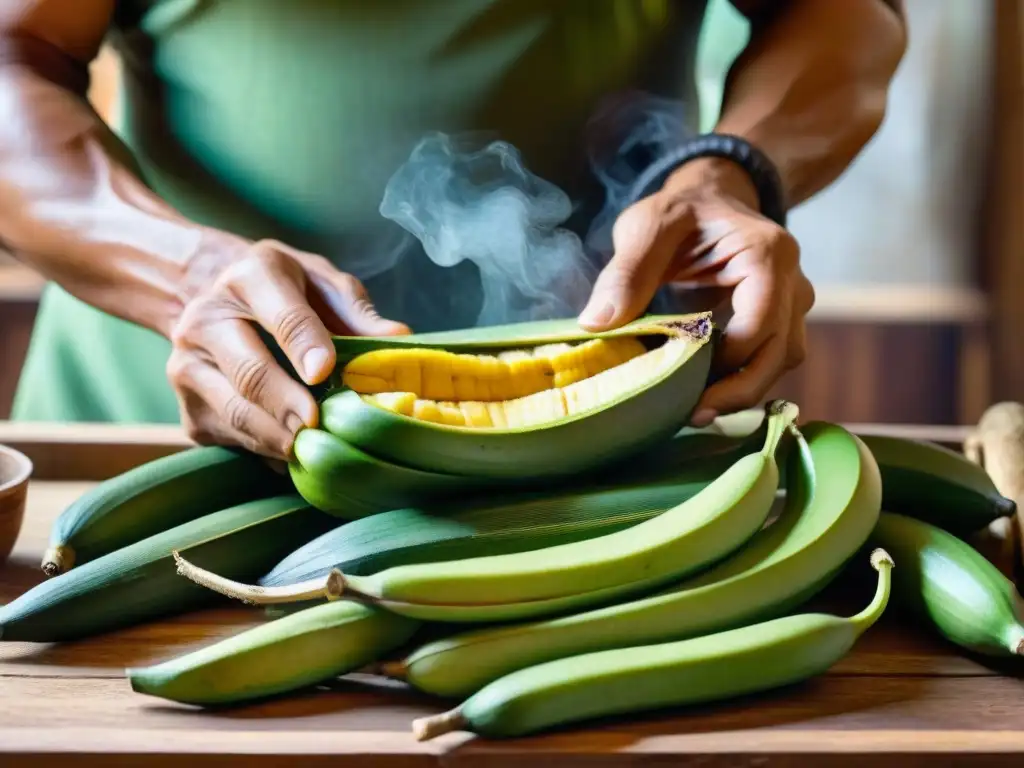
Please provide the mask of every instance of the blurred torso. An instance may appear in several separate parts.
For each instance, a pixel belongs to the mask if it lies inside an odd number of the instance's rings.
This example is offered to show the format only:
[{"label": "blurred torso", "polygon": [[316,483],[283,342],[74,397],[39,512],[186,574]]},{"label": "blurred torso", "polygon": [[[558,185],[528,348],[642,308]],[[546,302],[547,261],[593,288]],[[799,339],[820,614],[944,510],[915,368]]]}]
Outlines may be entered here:
[{"label": "blurred torso", "polygon": [[[425,133],[485,131],[518,147],[529,169],[564,188],[574,200],[587,185],[583,130],[602,97],[624,88],[639,88],[682,99],[691,105],[690,123],[697,120],[692,69],[706,0],[148,0],[118,0],[112,38],[123,62],[122,112],[114,127],[138,159],[147,182],[186,216],[252,238],[273,237],[329,257],[343,270],[372,273],[372,251],[385,247],[397,228],[377,212],[386,183]],[[164,340],[83,306],[59,289],[49,289],[15,413],[42,416],[44,397],[62,401],[55,413],[61,418],[175,420],[176,407],[162,368],[169,348]],[[445,300],[422,296],[425,289],[381,275],[367,283],[382,313],[426,331],[441,324],[425,305]],[[65,384],[34,392],[57,368],[63,369]],[[444,319],[448,326],[465,325],[466,319],[453,309]],[[91,327],[100,338],[82,350],[82,335]],[[98,382],[87,386],[73,383],[82,376]]]}]

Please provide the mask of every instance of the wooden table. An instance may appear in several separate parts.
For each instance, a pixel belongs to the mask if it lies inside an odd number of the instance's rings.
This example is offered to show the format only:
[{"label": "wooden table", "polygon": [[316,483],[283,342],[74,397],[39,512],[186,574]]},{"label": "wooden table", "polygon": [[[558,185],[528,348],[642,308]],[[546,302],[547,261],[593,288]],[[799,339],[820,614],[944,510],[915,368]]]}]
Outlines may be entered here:
[{"label": "wooden table", "polygon": [[[628,718],[500,744],[456,733],[426,744],[416,743],[409,732],[412,718],[441,710],[440,704],[392,683],[360,676],[282,699],[225,711],[206,712],[133,693],[123,676],[123,667],[157,661],[207,643],[262,620],[259,610],[242,607],[201,612],[64,646],[0,643],[0,767],[165,765],[192,768],[226,765],[258,766],[299,765],[388,768],[419,766],[553,767],[650,765],[891,766],[1024,766],[1024,679],[1004,676],[951,650],[907,624],[892,609],[862,640],[855,650],[827,675],[803,685],[738,702]],[[31,486],[26,526],[10,561],[0,569],[0,601],[10,600],[39,580],[38,564],[51,523],[62,508],[89,486],[88,482],[37,481]],[[861,601],[831,607],[855,611]]]}]

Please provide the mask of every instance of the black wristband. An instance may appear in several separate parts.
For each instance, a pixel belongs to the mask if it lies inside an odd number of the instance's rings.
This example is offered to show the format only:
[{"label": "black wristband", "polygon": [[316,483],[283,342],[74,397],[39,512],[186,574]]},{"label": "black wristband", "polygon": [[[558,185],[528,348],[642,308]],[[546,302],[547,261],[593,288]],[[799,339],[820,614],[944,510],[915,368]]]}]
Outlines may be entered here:
[{"label": "black wristband", "polygon": [[785,228],[787,219],[787,209],[780,175],[771,160],[757,148],[745,140],[731,135],[710,133],[695,137],[658,158],[640,174],[633,186],[629,200],[635,202],[658,191],[674,171],[687,162],[698,158],[715,157],[730,160],[744,169],[751,179],[759,198],[760,212],[780,226]]}]

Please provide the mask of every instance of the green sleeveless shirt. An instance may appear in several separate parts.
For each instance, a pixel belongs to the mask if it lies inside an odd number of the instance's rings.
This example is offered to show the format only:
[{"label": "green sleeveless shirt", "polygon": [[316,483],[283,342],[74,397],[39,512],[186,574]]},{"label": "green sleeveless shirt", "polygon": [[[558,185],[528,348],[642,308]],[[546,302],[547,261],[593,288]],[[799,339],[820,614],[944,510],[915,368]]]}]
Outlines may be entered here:
[{"label": "green sleeveless shirt", "polygon": [[[122,112],[114,128],[136,157],[148,185],[191,219],[253,238],[274,238],[320,254],[363,279],[382,314],[422,331],[473,323],[482,301],[465,290],[466,264],[446,270],[422,259],[414,274],[380,269],[405,231],[380,215],[380,204],[389,180],[424,135],[483,131],[516,147],[529,170],[563,189],[574,202],[587,192],[580,171],[586,163],[581,138],[602,97],[631,87],[682,99],[693,129],[698,103],[692,68],[706,0],[132,0],[119,0],[110,36],[124,60]],[[52,285],[45,290],[14,408],[15,419],[177,423],[179,410],[164,372],[170,344],[155,334],[99,312]]]}]

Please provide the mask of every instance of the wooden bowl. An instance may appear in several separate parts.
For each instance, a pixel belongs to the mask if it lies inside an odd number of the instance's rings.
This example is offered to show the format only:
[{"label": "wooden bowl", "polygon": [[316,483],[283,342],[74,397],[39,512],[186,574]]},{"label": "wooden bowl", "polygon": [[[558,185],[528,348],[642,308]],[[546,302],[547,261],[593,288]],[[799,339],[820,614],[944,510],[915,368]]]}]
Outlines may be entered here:
[{"label": "wooden bowl", "polygon": [[33,470],[33,464],[27,456],[7,446],[0,445],[0,564],[8,558],[19,535],[23,523],[29,480]]}]

